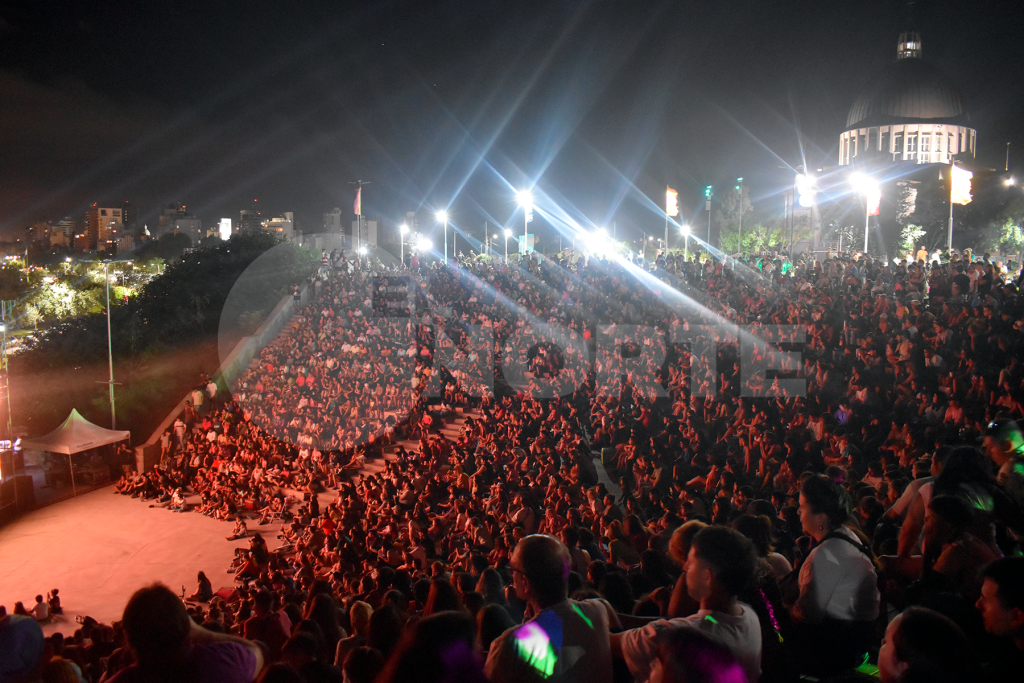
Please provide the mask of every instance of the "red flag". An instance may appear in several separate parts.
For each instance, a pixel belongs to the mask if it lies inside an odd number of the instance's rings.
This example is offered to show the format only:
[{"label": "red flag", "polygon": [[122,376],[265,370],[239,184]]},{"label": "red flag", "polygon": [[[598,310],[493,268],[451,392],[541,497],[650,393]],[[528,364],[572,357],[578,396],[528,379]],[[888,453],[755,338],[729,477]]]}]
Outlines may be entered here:
[{"label": "red flag", "polygon": [[881,191],[876,185],[867,192],[866,199],[868,206],[868,210],[867,212],[869,216],[876,216],[880,214],[880,209]]},{"label": "red flag", "polygon": [[357,193],[354,204],[354,214],[361,217],[361,186],[357,189]]}]

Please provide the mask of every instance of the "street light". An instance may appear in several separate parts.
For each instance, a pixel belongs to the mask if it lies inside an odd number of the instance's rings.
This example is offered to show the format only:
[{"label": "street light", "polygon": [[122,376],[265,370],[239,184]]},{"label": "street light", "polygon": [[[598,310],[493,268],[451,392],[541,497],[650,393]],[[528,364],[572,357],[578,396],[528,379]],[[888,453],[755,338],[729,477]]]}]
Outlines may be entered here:
[{"label": "street light", "polygon": [[531,191],[527,189],[522,189],[517,194],[517,200],[524,211],[524,230],[522,251],[525,258],[528,242],[528,223],[532,220],[533,196]]},{"label": "street light", "polygon": [[1004,180],[1004,185],[1009,187],[1015,185],[1016,181],[1014,177],[1010,176]]},{"label": "street light", "polygon": [[111,430],[116,429],[116,414],[114,390],[114,384],[112,358],[112,345],[111,326],[109,286],[110,282],[109,273],[109,266],[110,262],[104,260],[104,265],[106,296],[106,312],[108,339],[108,354],[109,376],[108,386],[109,388],[109,397],[111,409]]},{"label": "street light", "polygon": [[743,212],[742,197],[743,177],[737,177],[737,185],[735,186],[739,196],[739,200],[738,204],[739,208],[738,231],[738,253],[742,258],[742,214]]},{"label": "street light", "polygon": [[448,260],[447,229],[448,219],[447,211],[441,210],[436,213],[436,217],[439,222],[443,222],[444,226],[444,238],[445,242],[444,247],[444,262],[447,266]]},{"label": "street light", "polygon": [[688,261],[688,240],[691,230],[690,226],[688,224],[684,224],[681,228],[681,231],[684,236],[684,261]]},{"label": "street light", "polygon": [[865,222],[864,249],[865,259],[867,256],[868,248],[869,228],[870,216],[877,213],[878,206],[880,199],[880,190],[878,182],[874,179],[862,174],[858,173],[851,176],[851,183],[856,191],[864,197],[865,203]]},{"label": "street light", "polygon": [[504,229],[505,245],[505,262],[507,266],[508,260],[508,240],[512,235],[512,229]]},{"label": "street light", "polygon": [[400,261],[404,269],[404,250],[405,236],[409,230],[408,224],[404,223],[400,225]]}]

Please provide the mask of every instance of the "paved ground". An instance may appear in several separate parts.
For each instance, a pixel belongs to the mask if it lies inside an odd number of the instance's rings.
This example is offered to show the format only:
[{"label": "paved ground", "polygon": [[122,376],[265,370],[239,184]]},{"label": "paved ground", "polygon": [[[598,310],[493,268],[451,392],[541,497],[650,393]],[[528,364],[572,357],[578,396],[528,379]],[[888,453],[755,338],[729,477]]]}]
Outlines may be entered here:
[{"label": "paved ground", "polygon": [[[59,587],[65,614],[43,630],[70,633],[75,627],[75,615],[89,615],[106,624],[119,619],[128,598],[138,588],[159,580],[179,593],[183,584],[190,595],[196,588],[196,573],[203,569],[216,589],[234,584],[227,571],[235,547],[247,547],[246,540],[226,541],[234,525],[194,513],[177,514],[125,496],[113,495],[113,487],[106,487],[32,512],[0,529],[0,602],[11,612],[16,600],[31,608],[35,595]],[[280,543],[276,538],[278,524],[249,530],[260,530],[273,548]]]},{"label": "paved ground", "polygon": [[[17,600],[31,608],[36,594],[44,594],[53,588],[60,589],[65,614],[43,628],[46,633],[74,631],[76,615],[91,616],[105,624],[119,619],[129,596],[138,588],[160,580],[178,593],[184,585],[188,595],[196,590],[196,572],[204,570],[216,589],[235,585],[227,570],[236,547],[248,547],[247,540],[225,541],[234,525],[191,512],[180,514],[161,508],[150,508],[146,502],[113,493],[112,485],[28,513],[0,530],[0,603],[10,611]],[[250,520],[250,533],[260,531],[273,549],[281,543],[276,537],[281,523],[258,527]],[[460,414],[441,430],[448,439],[455,439],[465,420]],[[617,498],[621,493],[596,458],[595,463],[600,478]],[[366,463],[362,473],[375,473],[383,469],[383,460]],[[335,490],[320,494],[321,509],[337,496]],[[386,449],[385,460],[393,460],[396,444]],[[418,446],[417,442],[401,442],[410,450]]]}]

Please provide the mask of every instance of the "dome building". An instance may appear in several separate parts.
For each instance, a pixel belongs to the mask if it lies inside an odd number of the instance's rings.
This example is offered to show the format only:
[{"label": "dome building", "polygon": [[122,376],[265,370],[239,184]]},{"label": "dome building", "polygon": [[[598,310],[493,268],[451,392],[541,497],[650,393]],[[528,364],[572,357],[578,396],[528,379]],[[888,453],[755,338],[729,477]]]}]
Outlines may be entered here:
[{"label": "dome building", "polygon": [[849,112],[846,128],[840,137],[839,166],[846,166],[867,161],[900,162],[917,164],[950,163],[959,155],[975,157],[976,131],[969,126],[969,118],[964,97],[943,73],[923,59],[921,38],[917,32],[909,31],[900,34],[896,61],[875,78],[855,101]]}]

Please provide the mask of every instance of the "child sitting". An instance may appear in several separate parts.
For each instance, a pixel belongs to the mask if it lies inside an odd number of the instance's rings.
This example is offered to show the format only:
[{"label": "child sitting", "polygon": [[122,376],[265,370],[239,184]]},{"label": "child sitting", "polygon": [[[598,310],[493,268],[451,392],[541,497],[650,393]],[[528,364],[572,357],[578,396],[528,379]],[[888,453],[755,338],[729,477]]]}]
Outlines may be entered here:
[{"label": "child sitting", "polygon": [[63,613],[59,596],[59,590],[55,588],[48,595],[48,602],[50,609],[50,613],[54,615],[58,615]]}]

